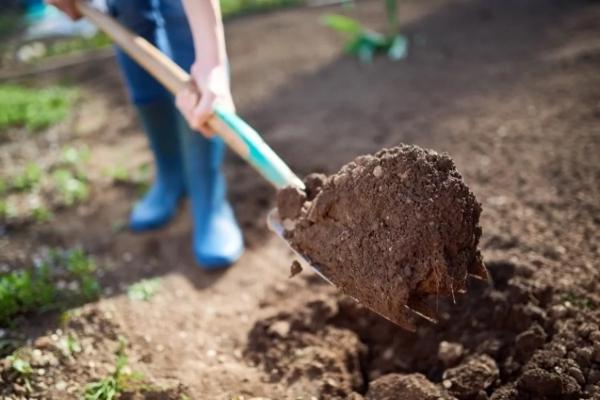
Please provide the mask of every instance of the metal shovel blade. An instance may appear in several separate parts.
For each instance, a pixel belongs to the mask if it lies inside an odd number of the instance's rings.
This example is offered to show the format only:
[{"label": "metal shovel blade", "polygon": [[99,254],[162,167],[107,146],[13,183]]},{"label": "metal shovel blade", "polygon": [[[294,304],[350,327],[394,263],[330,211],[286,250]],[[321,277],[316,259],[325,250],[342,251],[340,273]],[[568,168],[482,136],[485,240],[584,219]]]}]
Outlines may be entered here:
[{"label": "metal shovel blade", "polygon": [[303,265],[312,268],[318,276],[319,276],[323,279],[330,284],[335,286],[327,277],[320,272],[319,268],[313,265],[308,258],[303,255],[293,248],[284,236],[284,228],[278,212],[277,208],[273,208],[269,213],[267,217],[267,224],[270,230],[278,236],[281,240],[285,242],[287,246],[291,249]]}]

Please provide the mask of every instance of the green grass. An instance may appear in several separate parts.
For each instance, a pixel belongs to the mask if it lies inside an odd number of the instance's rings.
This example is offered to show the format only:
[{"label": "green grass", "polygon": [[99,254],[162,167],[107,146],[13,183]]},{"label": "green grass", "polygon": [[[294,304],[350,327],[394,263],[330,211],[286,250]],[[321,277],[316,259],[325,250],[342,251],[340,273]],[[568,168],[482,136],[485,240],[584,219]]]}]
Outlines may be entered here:
[{"label": "green grass", "polygon": [[46,57],[50,57],[61,56],[74,53],[98,49],[105,48],[111,45],[113,41],[105,34],[100,32],[90,38],[82,37],[76,37],[57,41],[49,45],[46,52]]},{"label": "green grass", "polygon": [[[13,175],[0,179],[0,220],[14,220],[44,222],[52,219],[54,211],[50,208],[70,206],[86,200],[90,193],[90,183],[86,174],[84,165],[90,157],[90,150],[84,146],[79,147],[69,146],[62,149],[60,157],[48,167],[43,168],[38,164],[31,162],[27,164]],[[30,194],[35,195],[29,200],[24,200],[23,194]],[[10,196],[18,193],[18,197]]]},{"label": "green grass", "polygon": [[[39,264],[29,269],[11,272],[0,276],[0,326],[7,326],[19,315],[37,311],[42,312],[66,307],[96,298],[101,290],[94,273],[95,266],[92,260],[80,249],[65,251],[53,250],[50,255]],[[59,280],[74,283],[63,288],[58,285]]]},{"label": "green grass", "polygon": [[75,173],[67,169],[61,169],[56,170],[52,175],[54,188],[61,198],[61,200],[65,205],[69,206],[87,199],[89,194],[89,186],[86,177],[82,176],[81,174]]},{"label": "green grass", "polygon": [[137,300],[148,301],[152,299],[157,292],[160,287],[160,279],[156,278],[148,279],[142,280],[136,283],[131,285],[128,289],[128,294],[129,298],[133,300]]},{"label": "green grass", "polygon": [[73,89],[57,86],[40,89],[32,89],[21,86],[4,84],[0,86],[0,133],[10,127],[24,127],[33,132],[39,131],[47,128],[61,121],[67,116],[71,106],[76,97],[76,91]]},{"label": "green grass", "polygon": [[220,0],[222,13],[225,18],[247,13],[262,11],[276,8],[292,6],[301,4],[301,0]]},{"label": "green grass", "polygon": [[34,189],[41,181],[43,174],[43,170],[37,164],[29,162],[25,167],[20,173],[13,177],[10,186],[11,189],[17,191],[30,191]]}]

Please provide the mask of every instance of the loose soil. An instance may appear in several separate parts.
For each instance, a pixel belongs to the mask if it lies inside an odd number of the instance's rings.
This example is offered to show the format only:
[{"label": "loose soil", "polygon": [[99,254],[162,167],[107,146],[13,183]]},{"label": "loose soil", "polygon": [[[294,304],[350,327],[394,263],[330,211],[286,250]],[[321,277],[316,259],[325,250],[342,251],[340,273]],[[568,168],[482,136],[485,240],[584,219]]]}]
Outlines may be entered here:
[{"label": "loose soil", "polygon": [[[2,340],[21,337],[46,361],[57,352],[46,344],[69,334],[82,339],[82,354],[34,365],[36,395],[24,393],[22,385],[3,369],[0,396],[9,399],[78,399],[84,384],[111,371],[118,336],[126,336],[131,370],[142,372],[149,382],[171,382],[173,393],[186,393],[192,399],[270,398],[367,399],[403,398],[516,399],[600,399],[600,248],[598,244],[600,216],[600,73],[600,4],[588,0],[406,1],[399,3],[400,21],[412,44],[408,58],[395,64],[382,57],[365,66],[341,54],[341,39],[318,22],[325,9],[295,9],[237,19],[226,25],[238,109],[300,176],[316,171],[330,175],[354,157],[405,143],[448,153],[482,206],[480,249],[491,276],[491,284],[470,280],[465,295],[434,303],[439,323],[417,320],[415,333],[406,332],[323,283],[306,269],[293,279],[287,279],[293,254],[267,230],[264,217],[275,204],[275,194],[248,165],[232,156],[227,161],[230,195],[245,233],[248,250],[236,266],[222,273],[207,273],[195,266],[189,246],[191,226],[186,209],[164,230],[137,236],[119,228],[137,194],[133,187],[113,184],[103,171],[117,164],[133,169],[151,159],[127,101],[114,62],[106,60],[30,78],[31,83],[59,82],[66,77],[82,86],[83,97],[70,121],[38,136],[14,137],[0,145],[0,172],[36,160],[44,165],[65,144],[86,144],[93,152],[88,166],[93,192],[89,202],[57,212],[53,222],[2,227],[0,259],[2,271],[29,266],[45,246],[83,247],[97,259],[104,291],[101,301],[83,306],[72,325],[59,323],[56,314],[24,315],[12,328],[1,332]],[[161,276],[160,291],[148,302],[131,301],[124,293],[127,286],[144,278]],[[385,21],[381,2],[359,2],[355,12],[368,26],[383,28]],[[137,390],[136,397],[152,397]]]},{"label": "loose soil", "polygon": [[363,155],[346,165],[338,172],[326,178],[310,175],[306,183],[306,190],[290,187],[279,190],[277,200],[279,216],[283,221],[284,235],[294,248],[344,293],[357,299],[371,309],[403,327],[415,331],[415,324],[412,310],[435,319],[434,309],[427,304],[427,297],[451,296],[465,290],[468,273],[487,278],[477,246],[482,231],[478,224],[481,208],[473,194],[465,184],[449,156],[413,146],[403,146],[382,150],[373,155]]}]

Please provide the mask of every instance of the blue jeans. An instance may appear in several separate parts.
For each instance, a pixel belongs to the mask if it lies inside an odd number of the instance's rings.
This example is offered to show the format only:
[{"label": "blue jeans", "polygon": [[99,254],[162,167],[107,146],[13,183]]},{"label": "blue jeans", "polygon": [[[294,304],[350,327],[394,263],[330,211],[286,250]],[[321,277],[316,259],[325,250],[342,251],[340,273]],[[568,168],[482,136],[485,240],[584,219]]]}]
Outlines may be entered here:
[{"label": "blue jeans", "polygon": [[[186,71],[189,71],[195,59],[195,54],[192,36],[181,0],[108,0],[108,7],[112,16],[133,32],[143,37],[158,48]],[[130,97],[135,104],[139,105],[148,104],[171,97],[163,86],[121,50],[117,48],[117,60],[123,73]]]}]

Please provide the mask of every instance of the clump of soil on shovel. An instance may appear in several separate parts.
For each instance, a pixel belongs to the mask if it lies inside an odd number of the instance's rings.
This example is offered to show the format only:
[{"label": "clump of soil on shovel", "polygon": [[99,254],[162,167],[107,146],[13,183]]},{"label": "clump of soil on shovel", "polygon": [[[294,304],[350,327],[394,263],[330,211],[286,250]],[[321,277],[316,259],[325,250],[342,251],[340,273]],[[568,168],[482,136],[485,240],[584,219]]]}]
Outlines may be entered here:
[{"label": "clump of soil on shovel", "polygon": [[357,299],[368,307],[407,329],[414,330],[414,313],[434,319],[434,311],[427,301],[427,297],[451,296],[465,290],[468,274],[484,278],[487,274],[477,247],[481,234],[479,219],[481,208],[474,195],[465,184],[449,156],[414,146],[403,145],[398,147],[382,150],[374,155],[360,156],[329,177],[313,174],[305,179],[306,190],[289,187],[278,192],[278,211],[285,230],[284,234],[292,246],[344,293]]}]

